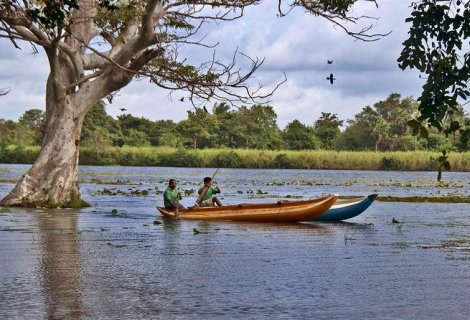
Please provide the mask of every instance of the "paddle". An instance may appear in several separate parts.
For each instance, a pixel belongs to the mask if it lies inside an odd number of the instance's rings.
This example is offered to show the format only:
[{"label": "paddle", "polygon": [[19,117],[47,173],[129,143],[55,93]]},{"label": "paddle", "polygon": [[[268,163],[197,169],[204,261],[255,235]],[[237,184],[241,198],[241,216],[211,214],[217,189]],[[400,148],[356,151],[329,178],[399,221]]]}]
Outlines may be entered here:
[{"label": "paddle", "polygon": [[[195,203],[195,206],[200,206],[203,195],[206,193],[209,187],[210,186],[205,186],[202,191],[199,195]],[[213,175],[211,179],[211,181],[213,181],[219,170],[219,168],[217,168]]]}]

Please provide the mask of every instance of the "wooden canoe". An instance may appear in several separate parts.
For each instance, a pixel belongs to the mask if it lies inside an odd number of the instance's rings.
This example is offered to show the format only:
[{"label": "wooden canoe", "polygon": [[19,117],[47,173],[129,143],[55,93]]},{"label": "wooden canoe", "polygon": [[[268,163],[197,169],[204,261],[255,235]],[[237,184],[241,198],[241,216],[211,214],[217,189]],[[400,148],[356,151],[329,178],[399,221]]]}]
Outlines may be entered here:
[{"label": "wooden canoe", "polygon": [[[223,220],[240,221],[263,222],[294,222],[310,220],[320,216],[325,212],[334,204],[338,197],[337,195],[325,197],[301,201],[279,201],[276,203],[246,204],[230,205],[218,207],[192,207],[179,210],[179,219],[208,220]],[[156,206],[158,210],[165,217],[175,217],[175,211]]]},{"label": "wooden canoe", "polygon": [[317,218],[312,219],[318,221],[338,221],[350,219],[357,216],[363,212],[374,202],[378,195],[376,194],[372,194],[366,197],[357,199],[340,199],[323,215]]}]

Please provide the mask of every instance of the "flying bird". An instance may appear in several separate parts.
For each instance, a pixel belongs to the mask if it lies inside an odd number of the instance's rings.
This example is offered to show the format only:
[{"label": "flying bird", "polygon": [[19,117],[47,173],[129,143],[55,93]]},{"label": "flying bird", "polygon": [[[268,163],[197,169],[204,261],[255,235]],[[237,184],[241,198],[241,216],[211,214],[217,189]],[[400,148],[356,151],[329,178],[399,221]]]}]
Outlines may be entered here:
[{"label": "flying bird", "polygon": [[10,88],[0,88],[0,96],[6,95],[10,92]]},{"label": "flying bird", "polygon": [[183,97],[179,99],[179,101],[184,102],[184,97]]},{"label": "flying bird", "polygon": [[128,110],[124,108],[120,108],[118,109],[122,112],[126,111]]},{"label": "flying bird", "polygon": [[332,72],[329,77],[325,78],[330,81],[330,82],[332,85],[335,79],[336,81],[336,78],[334,78]]},{"label": "flying bird", "polygon": [[332,64],[334,62],[331,60],[327,60],[328,65],[329,64]]}]

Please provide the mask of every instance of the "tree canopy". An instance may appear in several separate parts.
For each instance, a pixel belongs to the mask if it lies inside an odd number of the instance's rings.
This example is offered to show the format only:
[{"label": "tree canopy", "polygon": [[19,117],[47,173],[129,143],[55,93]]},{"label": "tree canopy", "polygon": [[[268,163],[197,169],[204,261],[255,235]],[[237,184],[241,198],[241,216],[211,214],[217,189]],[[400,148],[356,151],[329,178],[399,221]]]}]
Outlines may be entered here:
[{"label": "tree canopy", "polygon": [[[107,114],[105,102],[100,102],[92,108],[85,118],[81,139],[83,147],[99,150],[106,147],[137,146],[167,146],[181,148],[230,148],[310,150],[322,149],[327,150],[360,150],[383,151],[439,150],[470,151],[470,117],[460,106],[453,119],[462,123],[462,129],[452,135],[448,135],[435,129],[430,129],[428,139],[412,136],[412,128],[402,121],[417,114],[418,102],[410,97],[402,98],[400,94],[392,93],[385,99],[363,108],[353,119],[345,121],[339,119],[336,114],[322,113],[318,119],[301,119],[314,124],[310,125],[294,120],[281,129],[277,123],[277,115],[272,105],[264,105],[232,107],[225,103],[215,103],[210,114],[199,108],[187,113],[187,118],[179,122],[168,120],[152,121],[148,119],[127,114],[121,115],[115,119]],[[42,131],[41,120],[45,113],[37,109],[32,109],[25,112],[18,122],[4,120],[0,120],[0,139],[7,144],[24,146],[41,144]]]}]

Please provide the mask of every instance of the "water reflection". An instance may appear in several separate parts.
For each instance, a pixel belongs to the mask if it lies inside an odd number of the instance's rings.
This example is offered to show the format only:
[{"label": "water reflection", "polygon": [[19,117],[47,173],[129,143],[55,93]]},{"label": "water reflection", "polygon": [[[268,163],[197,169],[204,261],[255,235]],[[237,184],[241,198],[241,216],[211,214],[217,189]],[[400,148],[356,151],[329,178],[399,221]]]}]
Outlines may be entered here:
[{"label": "water reflection", "polygon": [[40,273],[42,276],[42,286],[45,302],[45,311],[48,319],[78,319],[84,316],[83,306],[81,294],[82,289],[81,278],[81,267],[79,245],[79,233],[77,229],[77,213],[54,212],[52,215],[34,215],[39,227],[39,234],[41,246],[40,265]]}]

